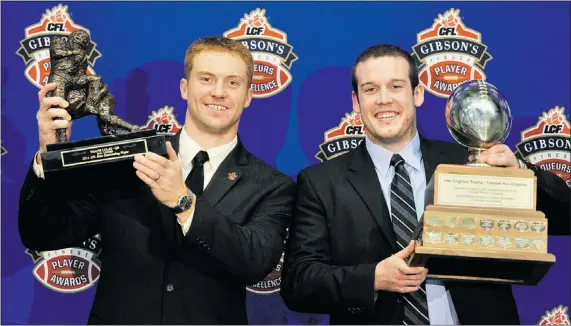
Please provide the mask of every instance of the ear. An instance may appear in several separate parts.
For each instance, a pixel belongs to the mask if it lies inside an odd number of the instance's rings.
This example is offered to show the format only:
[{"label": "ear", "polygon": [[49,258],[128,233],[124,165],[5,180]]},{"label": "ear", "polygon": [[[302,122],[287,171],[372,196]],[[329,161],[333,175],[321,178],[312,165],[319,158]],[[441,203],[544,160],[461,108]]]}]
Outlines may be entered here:
[{"label": "ear", "polygon": [[353,90],[352,95],[352,101],[353,111],[358,114],[362,113],[361,112],[359,104],[358,96]]},{"label": "ear", "polygon": [[184,78],[182,78],[180,82],[180,87],[181,97],[185,100],[187,100],[187,91],[188,83],[186,79]]},{"label": "ear", "polygon": [[244,108],[248,108],[250,104],[253,97],[253,92],[251,87],[248,87],[248,89],[246,97],[246,101],[244,107]]},{"label": "ear", "polygon": [[425,92],[424,85],[423,87],[420,83],[414,90],[413,94],[415,107],[419,107],[423,104],[424,100],[424,90]]}]

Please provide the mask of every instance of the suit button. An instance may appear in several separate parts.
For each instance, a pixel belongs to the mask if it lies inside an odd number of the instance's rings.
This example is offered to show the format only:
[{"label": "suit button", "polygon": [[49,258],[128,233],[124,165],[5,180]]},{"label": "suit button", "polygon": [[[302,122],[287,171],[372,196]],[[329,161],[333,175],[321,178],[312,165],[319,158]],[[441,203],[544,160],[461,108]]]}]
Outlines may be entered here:
[{"label": "suit button", "polygon": [[403,301],[402,296],[399,295],[397,298],[397,302],[400,303],[404,302]]},{"label": "suit button", "polygon": [[172,284],[168,284],[166,287],[166,291],[169,292],[175,291],[174,290],[174,285]]}]

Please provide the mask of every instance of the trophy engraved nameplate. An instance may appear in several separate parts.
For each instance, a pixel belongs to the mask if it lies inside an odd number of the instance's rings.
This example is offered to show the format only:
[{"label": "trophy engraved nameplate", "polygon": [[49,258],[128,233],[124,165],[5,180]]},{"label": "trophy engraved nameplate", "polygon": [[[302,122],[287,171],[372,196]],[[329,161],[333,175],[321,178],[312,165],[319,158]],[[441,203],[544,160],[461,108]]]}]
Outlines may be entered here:
[{"label": "trophy engraved nameplate", "polygon": [[408,262],[412,265],[424,265],[429,269],[428,277],[438,279],[523,284],[533,285],[540,281],[555,261],[555,256],[547,252],[548,224],[543,213],[536,210],[537,181],[533,171],[527,169],[495,167],[477,161],[481,153],[493,146],[504,142],[511,128],[511,112],[508,103],[494,85],[482,80],[472,80],[460,84],[449,97],[445,113],[447,126],[453,138],[470,152],[470,160],[466,165],[438,164],[426,194],[427,198],[425,212],[415,236],[417,242],[414,255]]},{"label": "trophy engraved nameplate", "polygon": [[[96,117],[99,130],[102,136],[93,138],[69,142],[64,128],[56,130],[57,144],[47,145],[47,152],[41,153],[43,171],[46,179],[57,173],[66,173],[73,169],[75,176],[90,174],[87,170],[93,167],[100,167],[105,163],[105,168],[114,169],[121,165],[126,167],[125,161],[131,161],[134,155],[151,152],[167,157],[165,136],[157,134],[156,130],[141,130],[139,126],[127,122],[114,114],[116,102],[115,97],[108,92],[108,87],[99,75],[87,75],[87,48],[90,42],[90,36],[85,30],[79,29],[66,36],[54,37],[50,45],[50,56],[51,68],[48,83],[57,82],[56,88],[45,95],[49,97],[61,97],[70,104],[66,109],[73,120],[79,119],[91,115]],[[81,168],[83,172],[76,172]]]}]

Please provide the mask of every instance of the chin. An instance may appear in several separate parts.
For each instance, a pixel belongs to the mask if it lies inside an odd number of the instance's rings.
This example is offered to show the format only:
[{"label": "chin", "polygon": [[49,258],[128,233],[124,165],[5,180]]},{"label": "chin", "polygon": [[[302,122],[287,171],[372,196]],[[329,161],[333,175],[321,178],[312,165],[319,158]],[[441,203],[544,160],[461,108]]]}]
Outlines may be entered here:
[{"label": "chin", "polygon": [[224,133],[231,129],[232,127],[232,125],[231,124],[223,123],[210,123],[212,124],[207,124],[208,128],[214,132],[217,133]]}]

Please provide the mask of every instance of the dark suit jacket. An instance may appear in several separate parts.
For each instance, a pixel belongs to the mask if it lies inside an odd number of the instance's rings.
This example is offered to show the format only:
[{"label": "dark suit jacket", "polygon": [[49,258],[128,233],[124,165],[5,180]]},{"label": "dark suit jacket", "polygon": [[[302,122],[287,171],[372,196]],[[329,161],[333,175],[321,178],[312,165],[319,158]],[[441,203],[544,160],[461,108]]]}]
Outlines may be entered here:
[{"label": "dark suit jacket", "polygon": [[[281,294],[288,307],[294,311],[331,314],[331,324],[400,324],[402,319],[403,309],[401,296],[395,292],[379,291],[375,307],[374,300],[374,275],[376,264],[398,251],[387,208],[373,163],[363,142],[358,148],[333,160],[304,169],[298,174],[298,187],[282,277]],[[446,286],[450,293],[461,324],[518,324],[519,319],[516,305],[510,285],[475,284],[446,282]],[[570,231],[569,190],[561,179],[552,173],[535,170],[538,180],[538,208],[549,217],[549,229]],[[463,164],[467,162],[469,154],[459,145],[421,138],[421,149],[428,183],[437,165],[442,163]]]},{"label": "dark suit jacket", "polygon": [[[128,160],[129,168],[114,166],[105,167],[106,173],[104,186],[94,182],[79,184],[70,181],[66,184],[40,179],[30,170],[22,187],[19,206],[19,226],[22,243],[28,248],[41,251],[75,246],[99,232],[102,239],[102,270],[90,316],[89,323],[134,324],[247,324],[245,286],[262,280],[277,265],[283,251],[287,228],[290,222],[295,183],[288,176],[277,171],[245,150],[240,142],[221,164],[202,196],[198,199],[190,230],[183,239],[174,213],[155,199],[148,187],[135,176],[132,161]],[[229,172],[236,172],[237,180],[229,180]],[[177,151],[178,135],[174,135],[172,142]]]}]

